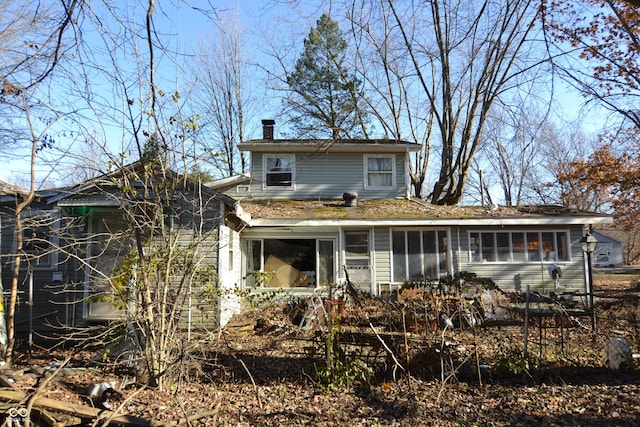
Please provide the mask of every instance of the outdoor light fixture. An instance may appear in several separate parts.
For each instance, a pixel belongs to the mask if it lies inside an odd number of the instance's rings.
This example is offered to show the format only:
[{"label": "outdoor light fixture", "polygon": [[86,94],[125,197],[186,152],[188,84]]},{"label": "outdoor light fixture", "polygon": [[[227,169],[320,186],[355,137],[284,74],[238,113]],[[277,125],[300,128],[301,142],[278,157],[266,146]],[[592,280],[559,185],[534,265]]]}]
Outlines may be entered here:
[{"label": "outdoor light fixture", "polygon": [[596,323],[595,319],[594,298],[593,278],[592,269],[592,256],[591,254],[595,251],[597,243],[597,239],[588,231],[587,234],[582,237],[580,241],[581,247],[586,256],[587,260],[587,276],[588,280],[587,287],[589,299],[589,308],[592,314],[592,330],[595,331]]},{"label": "outdoor light fixture", "polygon": [[585,253],[589,254],[595,251],[597,243],[597,239],[590,233],[587,233],[580,241],[581,247],[582,249]]}]

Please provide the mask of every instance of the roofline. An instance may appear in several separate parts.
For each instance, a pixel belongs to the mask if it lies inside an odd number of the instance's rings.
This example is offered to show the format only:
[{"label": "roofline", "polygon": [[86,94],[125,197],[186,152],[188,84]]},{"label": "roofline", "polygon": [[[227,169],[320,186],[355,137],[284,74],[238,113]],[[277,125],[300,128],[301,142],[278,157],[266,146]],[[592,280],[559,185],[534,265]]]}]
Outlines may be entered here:
[{"label": "roofline", "polygon": [[249,173],[244,173],[218,179],[202,184],[211,189],[215,190],[219,188],[234,184],[248,181],[251,177]]},{"label": "roofline", "polygon": [[285,139],[271,140],[260,139],[243,142],[237,145],[239,151],[274,152],[300,153],[333,152],[357,152],[362,153],[362,149],[366,146],[367,152],[386,153],[395,153],[409,151],[417,152],[420,148],[419,144],[404,141],[382,140],[358,140],[359,142],[350,142],[351,140],[313,140]]},{"label": "roofline", "polygon": [[492,226],[496,227],[511,226],[535,226],[546,225],[550,226],[569,225],[593,225],[612,224],[613,218],[606,216],[564,216],[560,217],[538,217],[516,218],[433,218],[411,219],[305,219],[298,220],[292,219],[253,219],[249,221],[249,227],[302,227],[325,226],[344,226],[355,227],[378,226],[405,227],[412,226],[437,226],[441,227],[462,226]]}]

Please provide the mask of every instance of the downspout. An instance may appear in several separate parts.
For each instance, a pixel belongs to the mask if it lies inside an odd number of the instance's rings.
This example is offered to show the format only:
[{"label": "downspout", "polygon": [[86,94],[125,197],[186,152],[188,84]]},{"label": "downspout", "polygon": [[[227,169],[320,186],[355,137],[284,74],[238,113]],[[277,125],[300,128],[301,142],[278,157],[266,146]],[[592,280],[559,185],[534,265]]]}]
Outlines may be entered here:
[{"label": "downspout", "polygon": [[34,286],[33,279],[33,271],[30,267],[29,272],[29,292],[28,301],[29,311],[28,344],[28,348],[31,349],[33,342],[33,284]]},{"label": "downspout", "polygon": [[405,150],[405,174],[404,172],[405,178],[405,195],[407,199],[411,199],[411,179],[409,170],[410,154],[409,150],[407,147]]},{"label": "downspout", "polygon": [[457,241],[457,272],[460,273],[461,271],[461,254],[460,235],[460,227],[458,226],[456,227]]}]

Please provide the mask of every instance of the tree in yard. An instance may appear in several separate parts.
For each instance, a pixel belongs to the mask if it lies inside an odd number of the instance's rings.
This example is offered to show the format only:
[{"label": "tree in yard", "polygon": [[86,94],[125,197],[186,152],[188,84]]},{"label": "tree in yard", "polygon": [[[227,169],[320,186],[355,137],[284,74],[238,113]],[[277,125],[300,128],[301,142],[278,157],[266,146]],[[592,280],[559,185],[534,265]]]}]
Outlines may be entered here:
[{"label": "tree in yard", "polygon": [[[403,3],[382,0],[367,7],[350,8],[349,14],[358,47],[358,60],[368,87],[374,93],[369,95],[374,114],[390,137],[420,143],[423,148],[410,171],[415,196],[426,198],[435,204],[456,204],[461,201],[474,157],[484,140],[483,134],[493,110],[508,109],[508,102],[518,92],[531,95],[537,77],[533,72],[544,60],[543,53],[534,49],[538,15],[537,3],[527,0],[512,0],[473,2],[438,0],[429,2]],[[436,165],[440,170],[431,175],[426,164]],[[432,175],[435,182],[430,190],[424,187]],[[439,152],[438,162],[430,158]]]},{"label": "tree in yard", "polygon": [[198,138],[201,161],[215,166],[216,175],[229,176],[247,172],[248,167],[244,152],[238,150],[237,145],[245,140],[247,123],[250,123],[255,113],[256,98],[248,77],[255,76],[245,54],[242,32],[237,21],[237,15],[232,18],[225,19],[216,24],[215,37],[211,38],[207,35],[207,41],[201,44],[195,64],[192,70],[195,96],[194,105],[198,112],[200,129]]},{"label": "tree in yard", "polygon": [[[640,183],[637,178],[640,174],[640,162],[638,134],[637,128],[632,127],[615,134],[606,135],[603,139],[603,145],[587,158],[575,161],[569,164],[565,172],[559,176],[559,182],[564,190],[563,199],[568,203],[572,203],[575,199],[588,201],[590,210],[612,212],[615,219],[614,229],[619,230],[623,243],[625,263],[631,264],[636,262],[640,257],[640,251],[637,250],[640,233]],[[627,142],[624,147],[620,147],[620,139]]]},{"label": "tree in yard", "polygon": [[[553,62],[566,80],[579,90],[588,101],[594,101],[611,111],[621,115],[640,127],[640,115],[637,108],[640,97],[640,8],[627,1],[621,0],[571,0],[567,1],[543,1],[543,16],[545,27],[551,36],[549,40],[556,45],[560,53]],[[575,61],[577,54],[582,61]]]},{"label": "tree in yard", "polygon": [[337,23],[328,14],[323,14],[317,21],[316,27],[311,29],[308,36],[304,41],[304,51],[296,63],[293,71],[287,74],[286,81],[290,91],[286,99],[287,111],[297,135],[307,137],[329,137],[335,139],[359,137],[367,137],[367,114],[362,108],[364,95],[362,89],[362,83],[347,66],[347,43]]},{"label": "tree in yard", "polygon": [[[581,191],[571,199],[567,198],[570,182],[558,180],[558,176],[565,172],[569,164],[579,158],[585,150],[590,150],[594,142],[576,125],[563,122],[563,128],[559,128],[548,115],[539,112],[532,106],[523,106],[510,114],[491,118],[485,131],[485,142],[479,152],[477,165],[473,169],[482,173],[485,193],[490,188],[502,190],[500,196],[495,202],[511,206],[526,204],[564,204],[575,209],[593,209],[591,192]],[[479,184],[472,175],[469,181],[469,187],[468,195],[475,198],[475,194],[482,194],[479,189]]]},{"label": "tree in yard", "polygon": [[[78,59],[86,86],[72,86],[74,96],[100,117],[79,125],[105,124],[117,127],[118,144],[102,145],[108,163],[103,164],[101,175],[75,190],[82,194],[84,187],[106,199],[100,210],[91,215],[73,210],[65,211],[65,221],[78,223],[84,228],[82,236],[64,236],[69,245],[61,249],[81,267],[77,270],[87,272],[80,282],[88,296],[83,303],[88,307],[107,307],[118,312],[117,320],[108,324],[101,332],[90,335],[93,341],[104,340],[103,345],[114,349],[113,337],[129,342],[140,382],[165,389],[175,371],[175,365],[188,351],[190,319],[199,295],[217,284],[214,267],[217,250],[217,224],[220,220],[219,202],[211,192],[186,177],[201,164],[194,156],[199,129],[198,114],[187,112],[188,99],[179,90],[163,91],[167,87],[177,88],[181,82],[170,82],[168,74],[160,72],[160,60],[174,54],[161,47],[171,43],[157,29],[161,27],[157,20],[166,15],[154,0],[149,0],[143,4],[132,4],[122,9],[109,4],[88,11],[78,32],[97,32],[100,37],[92,40],[92,45],[79,49]],[[98,81],[110,83],[110,92],[102,92]],[[118,19],[102,19],[100,15],[118,17]],[[86,243],[85,235],[91,235],[91,240]],[[82,242],[90,247],[84,251]],[[210,326],[216,327],[212,318]],[[177,63],[179,58],[170,56]]]},{"label": "tree in yard", "polygon": [[[132,352],[141,358],[137,364],[147,383],[164,389],[176,363],[187,351],[188,334],[185,330],[185,318],[197,296],[216,287],[215,263],[220,202],[213,193],[186,178],[188,171],[196,171],[198,165],[193,156],[198,127],[197,114],[188,114],[177,83],[159,71],[159,64],[168,59],[180,64],[156,20],[168,16],[154,0],[123,4],[100,2],[89,8],[70,6],[76,2],[61,2],[75,14],[61,27],[76,37],[67,40],[61,32],[49,40],[54,42],[69,41],[63,61],[57,59],[55,71],[48,74],[54,82],[43,92],[43,80],[28,93],[23,89],[3,92],[3,109],[11,100],[15,119],[26,129],[23,140],[29,142],[32,162],[58,158],[75,159],[80,165],[87,154],[103,162],[92,162],[93,178],[84,186],[73,188],[80,194],[87,189],[105,198],[104,204],[93,210],[86,206],[76,209],[61,206],[59,223],[72,225],[54,230],[58,239],[56,254],[65,259],[65,286],[79,295],[89,295],[77,308],[103,303],[121,310],[117,321],[105,324],[100,333],[89,334],[91,344],[111,345],[114,336],[130,340]],[[21,257],[26,260],[21,243],[20,220],[20,216],[15,217],[17,249],[12,267],[18,274]],[[83,135],[93,149],[81,152],[73,149],[75,135]],[[41,75],[35,66],[25,70],[26,81]],[[44,114],[42,109],[49,104],[36,97],[44,93],[54,106]],[[24,198],[16,211],[24,210],[32,195]],[[49,135],[53,130],[61,133],[53,145]],[[33,169],[30,195],[37,189]],[[27,84],[12,82],[12,86],[26,88]],[[162,3],[177,6],[181,1]],[[44,62],[44,58],[38,58],[37,66]],[[73,138],[69,139],[69,129],[73,130]]]},{"label": "tree in yard", "polygon": [[26,155],[26,167],[28,171],[28,187],[25,193],[16,194],[16,202],[12,219],[15,230],[15,249],[10,256],[11,274],[11,285],[7,307],[2,306],[2,317],[6,313],[6,322],[0,323],[0,342],[3,341],[2,358],[9,365],[13,362],[15,339],[15,317],[22,268],[29,259],[25,251],[25,214],[36,197],[36,169],[39,151],[50,149],[54,142],[50,131],[64,113],[41,97],[63,60],[65,53],[73,43],[68,36],[72,22],[79,14],[81,7],[76,0],[71,0],[52,7],[39,7],[27,2],[5,2],[0,8],[3,30],[0,39],[0,48],[3,52],[3,61],[0,67],[0,106],[2,113],[0,128],[0,138],[3,156],[11,160],[15,154]]},{"label": "tree in yard", "polygon": [[588,158],[570,163],[568,170],[559,177],[562,182],[571,182],[570,191],[566,191],[563,195],[563,199],[572,199],[575,192],[593,192],[594,201],[591,206],[593,210],[612,210],[619,226],[624,229],[630,229],[636,225],[640,216],[640,184],[637,179],[640,174],[640,157],[638,149],[640,143],[636,127],[625,130],[628,143],[627,150],[621,150],[610,142],[614,140],[618,140],[622,137],[620,134],[608,135],[608,140]]}]

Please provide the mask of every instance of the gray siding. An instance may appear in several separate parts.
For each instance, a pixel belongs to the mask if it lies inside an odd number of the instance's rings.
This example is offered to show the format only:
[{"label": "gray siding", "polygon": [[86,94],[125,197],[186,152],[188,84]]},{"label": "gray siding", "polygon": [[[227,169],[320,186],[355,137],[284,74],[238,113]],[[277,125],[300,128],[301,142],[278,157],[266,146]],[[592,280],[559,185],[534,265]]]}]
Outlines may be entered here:
[{"label": "gray siding", "polygon": [[[532,291],[547,293],[554,290],[554,285],[547,268],[553,264],[557,264],[562,270],[562,277],[560,281],[560,292],[584,292],[584,258],[579,242],[582,235],[581,227],[570,227],[570,243],[571,259],[567,261],[536,263],[473,263],[469,261],[468,229],[454,227],[449,229],[451,246],[450,251],[452,273],[461,272],[473,272],[479,277],[492,279],[503,291],[525,291],[528,285]],[[394,288],[400,287],[403,283],[393,283],[391,277],[391,252],[388,227],[375,229],[375,272],[376,288],[380,289],[380,283],[392,283]],[[490,228],[474,227],[472,231],[540,231],[534,228]],[[546,231],[567,231],[568,227],[539,229]],[[427,228],[418,227],[415,229],[426,230]]]},{"label": "gray siding", "polygon": [[391,283],[391,265],[390,234],[389,227],[379,227],[374,230],[374,237],[375,247],[374,251],[375,273],[376,289],[379,289],[379,283]]},{"label": "gray siding", "polygon": [[252,152],[251,167],[251,180],[249,196],[255,198],[287,198],[300,199],[307,198],[330,199],[341,199],[344,192],[357,192],[360,198],[393,198],[405,196],[406,191],[405,176],[405,157],[404,153],[395,154],[395,187],[391,189],[365,189],[364,180],[365,180],[364,153],[319,153],[315,154],[299,153],[295,154],[295,182],[294,189],[263,189],[263,153]]},{"label": "gray siding", "polygon": [[[460,240],[459,263],[454,265],[455,271],[463,271],[472,272],[481,277],[491,278],[500,288],[506,291],[525,291],[528,285],[532,291],[548,293],[554,289],[553,281],[548,272],[548,267],[553,264],[560,266],[563,276],[560,280],[560,292],[584,291],[584,278],[583,274],[584,258],[579,242],[582,235],[582,227],[574,227],[570,230],[570,245],[571,257],[570,261],[527,263],[469,263],[468,229],[461,229],[458,234],[455,229],[452,233],[452,240],[459,236]],[[486,231],[567,231],[566,227],[556,229],[552,228],[537,229],[527,228],[518,228],[486,229]],[[484,231],[476,226],[473,231]],[[457,246],[454,240],[453,248]]]},{"label": "gray siding", "polygon": [[[18,281],[18,298],[16,306],[16,341],[19,346],[28,343],[30,331],[34,342],[42,342],[42,335],[51,335],[55,332],[60,333],[56,326],[67,324],[74,319],[79,305],[73,303],[75,295],[61,292],[62,283],[57,281],[60,277],[58,273],[64,273],[63,280],[67,274],[73,274],[77,269],[72,260],[68,260],[57,254],[49,253],[44,262],[22,257]],[[15,249],[15,225],[12,211],[8,209],[2,213],[1,218],[2,284],[5,296],[5,310],[12,282],[12,272]],[[42,208],[44,213],[48,208],[34,203],[32,207],[36,209]],[[62,265],[61,261],[67,261],[68,265]]]}]

